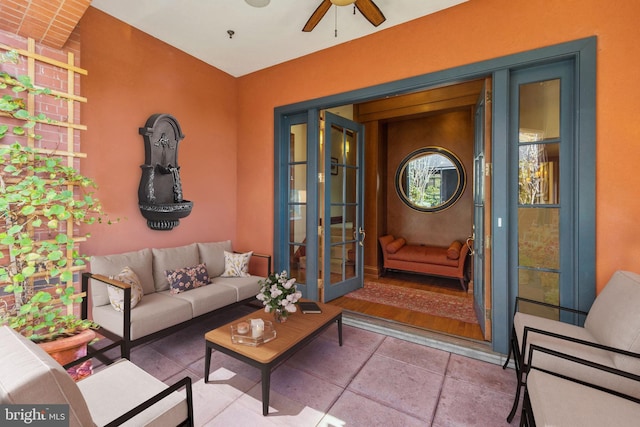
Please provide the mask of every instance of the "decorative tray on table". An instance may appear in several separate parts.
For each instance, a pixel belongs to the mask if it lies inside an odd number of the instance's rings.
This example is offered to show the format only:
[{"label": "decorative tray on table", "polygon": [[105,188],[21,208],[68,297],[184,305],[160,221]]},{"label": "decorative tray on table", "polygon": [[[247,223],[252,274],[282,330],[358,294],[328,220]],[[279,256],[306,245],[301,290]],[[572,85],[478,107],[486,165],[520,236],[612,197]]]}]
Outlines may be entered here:
[{"label": "decorative tray on table", "polygon": [[271,341],[276,338],[276,332],[271,321],[264,321],[264,327],[262,331],[256,330],[252,327],[251,323],[246,321],[232,324],[231,327],[231,339],[234,344],[241,344],[251,346],[257,346]]}]

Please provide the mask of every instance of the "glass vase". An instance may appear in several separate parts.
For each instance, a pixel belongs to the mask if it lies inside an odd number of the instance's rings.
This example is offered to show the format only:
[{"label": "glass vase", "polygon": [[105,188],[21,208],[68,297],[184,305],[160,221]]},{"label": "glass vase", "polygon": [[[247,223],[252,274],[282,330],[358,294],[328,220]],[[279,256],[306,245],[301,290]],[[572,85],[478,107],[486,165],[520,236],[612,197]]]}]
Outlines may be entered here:
[{"label": "glass vase", "polygon": [[287,321],[289,313],[285,310],[275,310],[273,313],[275,322],[279,323],[283,323]]}]

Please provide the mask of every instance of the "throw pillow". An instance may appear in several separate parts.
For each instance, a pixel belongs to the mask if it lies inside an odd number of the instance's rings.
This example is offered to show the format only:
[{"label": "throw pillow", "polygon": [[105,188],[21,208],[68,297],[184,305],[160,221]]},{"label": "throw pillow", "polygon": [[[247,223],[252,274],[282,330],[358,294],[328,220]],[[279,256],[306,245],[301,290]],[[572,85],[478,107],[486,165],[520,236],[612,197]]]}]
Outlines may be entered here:
[{"label": "throw pillow", "polygon": [[209,282],[209,277],[206,266],[205,264],[198,264],[198,265],[175,270],[165,270],[165,274],[169,283],[171,295],[183,292],[207,285]]},{"label": "throw pillow", "polygon": [[458,241],[453,241],[447,250],[447,257],[452,260],[456,260],[459,259],[462,246],[462,243]]},{"label": "throw pillow", "polygon": [[[133,309],[141,300],[144,294],[140,280],[135,272],[130,267],[125,266],[121,272],[114,276],[109,276],[110,279],[121,281],[131,286],[131,308]],[[124,310],[124,289],[109,285],[107,288],[110,304],[115,310],[120,312]]]},{"label": "throw pillow", "polygon": [[398,238],[386,245],[386,251],[391,254],[394,254],[399,250],[406,244],[406,240],[403,238]]},{"label": "throw pillow", "polygon": [[247,277],[251,274],[248,273],[249,261],[251,257],[253,252],[242,253],[238,254],[225,251],[224,253],[225,265],[225,270],[221,277]]}]

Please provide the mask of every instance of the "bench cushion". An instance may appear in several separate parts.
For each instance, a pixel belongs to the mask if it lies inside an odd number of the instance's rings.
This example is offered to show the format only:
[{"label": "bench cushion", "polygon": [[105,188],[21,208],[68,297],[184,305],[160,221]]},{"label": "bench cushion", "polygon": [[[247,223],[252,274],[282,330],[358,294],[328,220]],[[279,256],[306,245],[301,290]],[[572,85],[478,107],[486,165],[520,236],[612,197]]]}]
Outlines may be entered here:
[{"label": "bench cushion", "polygon": [[37,345],[21,336],[7,326],[1,326],[0,332],[0,404],[69,404],[69,426],[80,427],[95,425],[91,417],[90,411],[80,390],[65,370],[59,364]]},{"label": "bench cushion", "polygon": [[388,260],[394,260],[421,263],[458,267],[460,261],[451,259],[447,255],[448,248],[417,245],[405,245],[394,254],[388,253]]}]

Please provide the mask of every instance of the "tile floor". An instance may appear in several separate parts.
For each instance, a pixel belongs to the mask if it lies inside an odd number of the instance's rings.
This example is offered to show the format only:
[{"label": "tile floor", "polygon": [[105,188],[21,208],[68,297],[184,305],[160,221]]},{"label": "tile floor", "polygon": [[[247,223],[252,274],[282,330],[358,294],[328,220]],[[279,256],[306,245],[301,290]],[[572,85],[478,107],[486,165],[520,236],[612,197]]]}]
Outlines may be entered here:
[{"label": "tile floor", "polygon": [[[343,325],[343,347],[338,346],[337,326],[332,326],[311,343],[273,371],[271,379],[270,414],[262,417],[260,374],[259,370],[218,352],[213,352],[210,380],[206,385],[203,381],[204,361],[204,333],[246,313],[247,308],[240,307],[202,321],[172,335],[135,348],[131,360],[167,384],[187,375],[193,379],[194,407],[196,426],[400,426],[499,426],[508,425],[505,419],[510,409],[511,401],[516,385],[513,369],[502,370],[500,365],[483,361],[350,325]],[[511,425],[519,425],[518,415]]]}]

